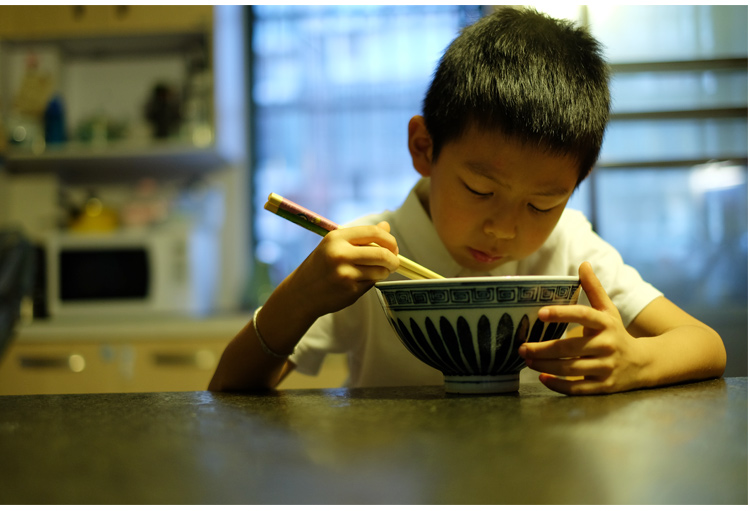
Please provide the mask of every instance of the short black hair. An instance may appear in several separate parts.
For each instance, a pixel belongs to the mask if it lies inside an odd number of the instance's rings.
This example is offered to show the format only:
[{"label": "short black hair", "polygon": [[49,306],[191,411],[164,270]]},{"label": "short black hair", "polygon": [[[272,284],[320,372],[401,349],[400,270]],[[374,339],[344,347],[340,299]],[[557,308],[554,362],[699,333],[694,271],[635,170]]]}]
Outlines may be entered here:
[{"label": "short black hair", "polygon": [[603,57],[600,44],[585,29],[576,27],[572,22],[554,19],[533,9],[506,7],[494,11],[463,30],[442,56],[423,102],[423,117],[433,142],[433,158],[437,159],[445,144],[460,137],[472,126],[485,130],[494,130],[527,144],[532,144],[549,153],[572,156],[580,163],[578,184],[587,176],[598,158],[610,112],[609,69]]}]

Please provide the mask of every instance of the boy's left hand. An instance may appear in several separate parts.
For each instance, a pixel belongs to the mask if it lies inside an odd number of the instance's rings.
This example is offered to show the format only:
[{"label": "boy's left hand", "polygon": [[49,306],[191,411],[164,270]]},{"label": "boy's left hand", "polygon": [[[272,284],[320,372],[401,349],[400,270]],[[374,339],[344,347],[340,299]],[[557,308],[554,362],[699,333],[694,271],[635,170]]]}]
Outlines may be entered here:
[{"label": "boy's left hand", "polygon": [[558,322],[577,323],[583,326],[583,335],[535,343],[524,343],[518,351],[531,369],[541,372],[540,381],[550,389],[565,394],[600,394],[617,392],[632,389],[640,386],[639,374],[644,365],[643,356],[638,341],[627,332],[619,313],[596,276],[590,264],[586,262],[579,267],[579,274],[582,285],[591,305],[550,306],[542,308],[538,316],[544,322]]}]

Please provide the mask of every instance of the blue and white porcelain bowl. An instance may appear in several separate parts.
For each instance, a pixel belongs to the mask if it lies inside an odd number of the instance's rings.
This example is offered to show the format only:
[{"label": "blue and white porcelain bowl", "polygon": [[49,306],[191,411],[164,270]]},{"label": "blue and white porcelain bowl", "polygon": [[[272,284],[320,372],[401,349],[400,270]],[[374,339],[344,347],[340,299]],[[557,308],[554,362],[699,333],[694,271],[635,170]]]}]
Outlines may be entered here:
[{"label": "blue and white porcelain bowl", "polygon": [[507,276],[417,280],[386,281],[375,283],[380,302],[390,322],[401,341],[409,351],[421,361],[443,373],[446,391],[453,393],[495,393],[516,392],[519,387],[519,374],[526,362],[517,354],[521,343],[560,338],[567,327],[567,323],[545,323],[537,319],[538,311],[543,306],[577,303],[580,290],[579,277],[559,276]]}]

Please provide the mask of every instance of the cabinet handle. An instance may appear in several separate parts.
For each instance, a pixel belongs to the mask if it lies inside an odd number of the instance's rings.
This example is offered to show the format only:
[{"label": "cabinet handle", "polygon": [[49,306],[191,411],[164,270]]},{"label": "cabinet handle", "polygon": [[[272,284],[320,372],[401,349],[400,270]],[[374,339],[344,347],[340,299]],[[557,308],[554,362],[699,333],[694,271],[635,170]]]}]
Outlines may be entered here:
[{"label": "cabinet handle", "polygon": [[124,19],[129,16],[130,10],[130,6],[126,5],[118,5],[116,6],[115,7],[115,16],[119,19]]},{"label": "cabinet handle", "polygon": [[18,358],[20,367],[28,369],[62,369],[77,373],[82,372],[85,368],[86,364],[83,356],[79,354],[72,354],[67,356],[50,356],[20,355]]},{"label": "cabinet handle", "polygon": [[167,367],[187,367],[205,370],[214,369],[216,364],[216,356],[211,350],[203,349],[190,353],[162,352],[153,353],[153,361],[156,366]]},{"label": "cabinet handle", "polygon": [[82,5],[74,5],[76,6],[72,6],[72,16],[74,20],[79,21],[83,19],[86,13],[86,6]]}]

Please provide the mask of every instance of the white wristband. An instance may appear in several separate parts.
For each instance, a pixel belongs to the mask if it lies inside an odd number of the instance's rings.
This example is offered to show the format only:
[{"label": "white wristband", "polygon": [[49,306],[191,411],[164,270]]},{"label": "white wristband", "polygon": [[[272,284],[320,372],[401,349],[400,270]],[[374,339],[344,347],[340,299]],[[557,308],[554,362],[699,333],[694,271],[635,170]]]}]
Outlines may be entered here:
[{"label": "white wristband", "polygon": [[290,354],[281,354],[274,351],[267,345],[258,328],[257,321],[259,311],[263,308],[260,305],[254,312],[252,319],[253,327],[256,335],[259,341],[260,345],[265,353],[273,357],[281,359],[285,359],[294,353],[294,349]]}]

